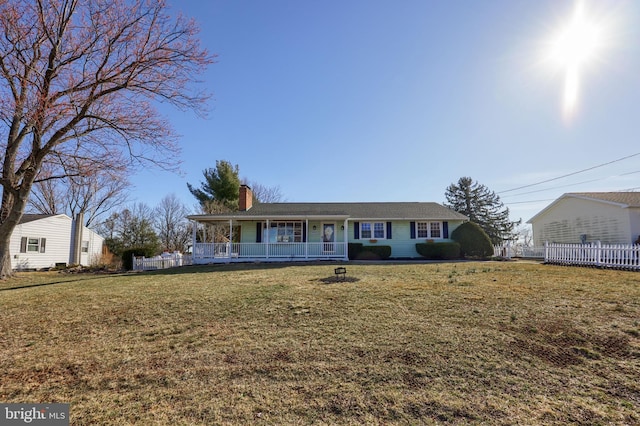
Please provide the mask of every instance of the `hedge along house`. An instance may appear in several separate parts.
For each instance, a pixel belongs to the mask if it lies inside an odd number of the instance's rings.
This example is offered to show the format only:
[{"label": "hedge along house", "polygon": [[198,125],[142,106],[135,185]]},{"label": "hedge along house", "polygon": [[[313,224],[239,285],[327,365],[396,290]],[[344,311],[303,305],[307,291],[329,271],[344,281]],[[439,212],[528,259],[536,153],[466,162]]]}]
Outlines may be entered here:
[{"label": "hedge along house", "polygon": [[[207,263],[247,261],[301,261],[322,259],[333,260],[348,260],[348,243],[360,243],[365,246],[384,245],[391,247],[391,258],[421,258],[414,245],[430,240],[437,242],[450,241],[449,235],[458,226],[469,219],[465,216],[434,202],[381,202],[359,203],[258,203],[254,205],[251,189],[243,184],[240,188],[239,211],[225,214],[195,215],[187,217],[196,223],[193,229],[193,261],[200,264]],[[222,238],[212,239],[213,226],[224,227],[228,234]]]}]

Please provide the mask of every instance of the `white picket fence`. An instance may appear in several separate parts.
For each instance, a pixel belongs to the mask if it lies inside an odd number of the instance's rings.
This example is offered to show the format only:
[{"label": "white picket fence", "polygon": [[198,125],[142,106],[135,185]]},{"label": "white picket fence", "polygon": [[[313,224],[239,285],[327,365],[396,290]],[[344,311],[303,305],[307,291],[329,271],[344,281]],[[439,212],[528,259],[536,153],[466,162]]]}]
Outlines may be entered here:
[{"label": "white picket fence", "polygon": [[508,243],[501,245],[494,245],[494,257],[501,257],[509,259],[512,258],[533,258],[544,259],[545,252],[544,250],[544,246],[539,247],[531,246],[527,246],[520,244],[515,244]]},{"label": "white picket fence", "polygon": [[161,255],[150,258],[133,256],[133,270],[139,271],[148,270],[164,269],[190,265],[192,265],[192,255],[184,255],[178,252],[173,253],[164,253]]},{"label": "white picket fence", "polygon": [[586,244],[563,244],[547,243],[542,247],[527,247],[507,244],[494,246],[494,256],[509,258],[519,257],[544,259],[545,263],[555,264],[587,266],[633,270],[640,270],[640,245],[605,245],[598,242]]},{"label": "white picket fence", "polygon": [[548,263],[573,265],[590,266],[621,269],[636,270],[640,270],[640,245],[604,245],[599,242],[588,244],[559,244],[547,243],[545,246],[545,262]]}]

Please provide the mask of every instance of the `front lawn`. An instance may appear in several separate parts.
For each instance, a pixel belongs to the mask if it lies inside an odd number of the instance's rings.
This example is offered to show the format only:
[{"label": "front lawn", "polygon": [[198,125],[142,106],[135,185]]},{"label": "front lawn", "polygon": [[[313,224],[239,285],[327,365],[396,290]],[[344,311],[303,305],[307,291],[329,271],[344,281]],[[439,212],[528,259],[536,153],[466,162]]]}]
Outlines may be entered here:
[{"label": "front lawn", "polygon": [[333,264],[287,265],[256,264],[182,268],[163,272],[114,275],[26,273],[0,283],[0,402],[70,402],[71,424],[531,424],[639,424],[640,420],[640,273],[557,266],[518,262],[479,262],[475,263],[347,265],[346,281],[334,282]]}]

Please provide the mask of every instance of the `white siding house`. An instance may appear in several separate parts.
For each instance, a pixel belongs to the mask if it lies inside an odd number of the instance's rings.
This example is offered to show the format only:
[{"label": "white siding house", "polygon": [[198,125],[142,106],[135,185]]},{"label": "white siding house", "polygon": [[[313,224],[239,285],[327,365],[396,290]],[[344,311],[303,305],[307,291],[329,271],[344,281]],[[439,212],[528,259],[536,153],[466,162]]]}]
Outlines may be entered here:
[{"label": "white siding house", "polygon": [[640,192],[591,192],[589,193],[568,193],[563,195],[528,221],[532,226],[535,246],[540,246],[547,242],[567,244],[575,244],[599,241],[604,244],[634,244],[640,235]]},{"label": "white siding house", "polygon": [[[25,214],[11,236],[10,251],[13,270],[50,268],[62,263],[66,265],[73,263],[73,253],[74,231],[73,220],[66,215],[37,215]],[[83,226],[81,248],[80,265],[87,266],[97,260],[102,253],[103,238],[88,228]]]}]

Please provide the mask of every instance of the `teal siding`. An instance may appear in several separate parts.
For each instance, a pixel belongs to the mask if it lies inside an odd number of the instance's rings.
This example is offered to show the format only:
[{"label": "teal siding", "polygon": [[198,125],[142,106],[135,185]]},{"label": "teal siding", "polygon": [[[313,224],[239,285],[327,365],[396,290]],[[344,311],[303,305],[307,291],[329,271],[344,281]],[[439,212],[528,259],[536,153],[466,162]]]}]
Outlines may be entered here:
[{"label": "teal siding", "polygon": [[[331,221],[309,221],[306,233],[308,242],[322,242],[322,223],[334,223],[336,235],[335,238],[335,242],[344,242],[344,230],[341,229],[344,224],[344,221],[329,222]],[[241,243],[256,243],[256,234],[257,228],[256,223],[265,221],[241,221]],[[305,223],[307,222],[303,221],[301,222]]]},{"label": "teal siding", "polygon": [[[415,244],[427,241],[422,238],[411,239],[410,230],[410,220],[405,221],[392,221],[392,239],[378,239],[376,243],[372,243],[367,239],[362,239],[356,240],[354,237],[354,221],[348,221],[348,229],[342,231],[343,221],[336,221],[335,226],[336,235],[335,242],[344,242],[344,232],[348,233],[348,242],[362,243],[366,246],[371,245],[388,245],[392,247],[391,258],[421,258],[415,248]],[[256,239],[257,221],[241,221],[241,243],[255,243]],[[334,222],[314,221],[309,221],[308,225],[307,234],[308,242],[315,243],[322,241],[322,223],[334,223]],[[449,236],[463,222],[449,220],[448,224]],[[437,239],[433,241],[451,241],[451,239]]]},{"label": "teal siding", "polygon": [[[393,230],[392,235],[392,239],[377,239],[377,242],[372,243],[367,239],[362,239],[356,240],[354,237],[354,223],[349,221],[349,242],[361,243],[365,246],[372,245],[387,245],[392,247],[391,258],[418,258],[422,257],[417,252],[414,244],[427,241],[423,238],[411,239],[410,230],[410,221],[406,221],[392,221]],[[449,236],[458,226],[462,225],[462,221],[454,221],[448,220]],[[452,239],[436,239],[433,241],[452,241]]]}]

